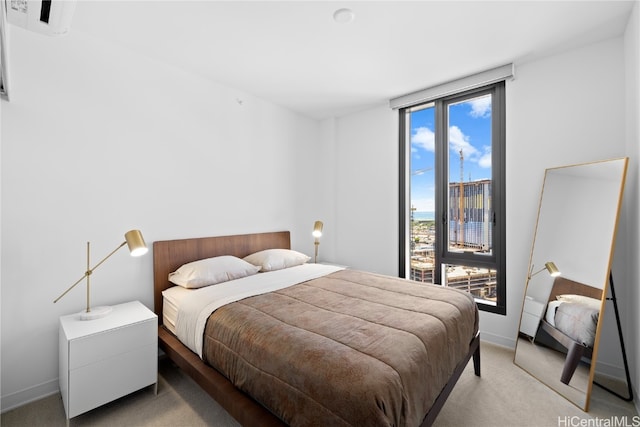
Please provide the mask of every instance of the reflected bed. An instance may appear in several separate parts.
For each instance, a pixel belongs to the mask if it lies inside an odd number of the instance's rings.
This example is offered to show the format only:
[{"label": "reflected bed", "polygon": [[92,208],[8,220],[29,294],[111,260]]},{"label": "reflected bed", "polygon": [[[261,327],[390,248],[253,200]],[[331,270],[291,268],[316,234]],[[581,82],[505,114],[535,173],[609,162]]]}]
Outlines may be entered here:
[{"label": "reflected bed", "polygon": [[[567,353],[560,381],[565,384],[569,384],[574,373],[583,357],[591,360],[600,307],[593,308],[580,301],[568,301],[567,296],[577,296],[581,299],[597,300],[599,305],[602,295],[602,290],[562,277],[557,277],[554,281],[551,293],[549,297],[546,315],[541,321],[540,329],[535,341],[557,348],[556,343]],[[550,337],[554,342],[549,342]]]}]

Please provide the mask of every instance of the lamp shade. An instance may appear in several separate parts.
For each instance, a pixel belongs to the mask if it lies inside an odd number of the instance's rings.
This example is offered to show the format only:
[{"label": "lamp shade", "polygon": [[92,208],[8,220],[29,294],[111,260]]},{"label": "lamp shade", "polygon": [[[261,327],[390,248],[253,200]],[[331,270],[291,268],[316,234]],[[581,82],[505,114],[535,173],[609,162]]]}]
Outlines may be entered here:
[{"label": "lamp shade", "polygon": [[323,224],[323,222],[321,221],[315,221],[314,225],[314,229],[312,235],[317,238],[322,236]]},{"label": "lamp shade", "polygon": [[547,262],[546,264],[545,262],[545,267],[548,271],[551,277],[556,277],[561,275],[561,272],[557,267],[554,262]]},{"label": "lamp shade", "polygon": [[147,253],[148,249],[141,233],[139,230],[129,230],[125,235],[126,242],[129,249],[131,255],[136,257],[143,255]]}]

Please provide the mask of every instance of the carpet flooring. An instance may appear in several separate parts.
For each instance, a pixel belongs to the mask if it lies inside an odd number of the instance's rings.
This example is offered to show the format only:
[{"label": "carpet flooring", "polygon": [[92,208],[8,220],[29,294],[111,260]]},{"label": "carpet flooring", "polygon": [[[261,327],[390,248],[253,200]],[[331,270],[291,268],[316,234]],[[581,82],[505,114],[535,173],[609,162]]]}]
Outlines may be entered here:
[{"label": "carpet flooring", "polygon": [[[476,377],[473,373],[473,363],[469,363],[435,422],[434,427],[528,427],[552,427],[592,425],[640,425],[640,419],[633,404],[619,399],[597,387],[593,389],[590,412],[586,413],[542,384],[513,364],[513,350],[483,342],[481,346],[482,358],[482,377]],[[195,427],[199,426],[228,427],[238,426],[237,422],[229,415],[194,382],[167,359],[161,359],[159,363],[158,394],[154,395],[153,386],[146,388],[72,419],[70,426],[139,427]],[[66,422],[62,401],[59,393],[0,414],[0,426],[5,427],[30,427],[65,426]]]}]

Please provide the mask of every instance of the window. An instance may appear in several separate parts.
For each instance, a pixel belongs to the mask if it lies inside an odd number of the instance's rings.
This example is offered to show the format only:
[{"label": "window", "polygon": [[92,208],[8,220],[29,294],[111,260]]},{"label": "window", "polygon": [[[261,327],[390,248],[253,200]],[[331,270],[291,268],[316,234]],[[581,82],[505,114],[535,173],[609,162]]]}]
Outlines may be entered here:
[{"label": "window", "polygon": [[400,245],[400,275],[416,280],[461,289],[473,294],[480,309],[506,315],[505,274],[505,187],[504,183],[505,111],[504,81],[490,85],[400,109],[400,216],[401,220]]}]

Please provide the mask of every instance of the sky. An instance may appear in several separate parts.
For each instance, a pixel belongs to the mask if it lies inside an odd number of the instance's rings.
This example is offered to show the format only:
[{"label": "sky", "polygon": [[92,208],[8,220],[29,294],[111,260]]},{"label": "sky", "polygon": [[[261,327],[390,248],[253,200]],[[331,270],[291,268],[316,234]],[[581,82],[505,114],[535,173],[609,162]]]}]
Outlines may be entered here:
[{"label": "sky", "polygon": [[[449,105],[449,130],[448,134],[449,144],[449,182],[460,182],[460,152],[462,148],[464,160],[464,182],[491,178],[491,95],[485,95],[458,103]],[[411,202],[416,211],[434,212],[435,208],[434,191],[435,173],[434,169],[435,163],[434,147],[435,143],[435,108],[432,107],[412,112],[410,117],[411,147]]]}]

